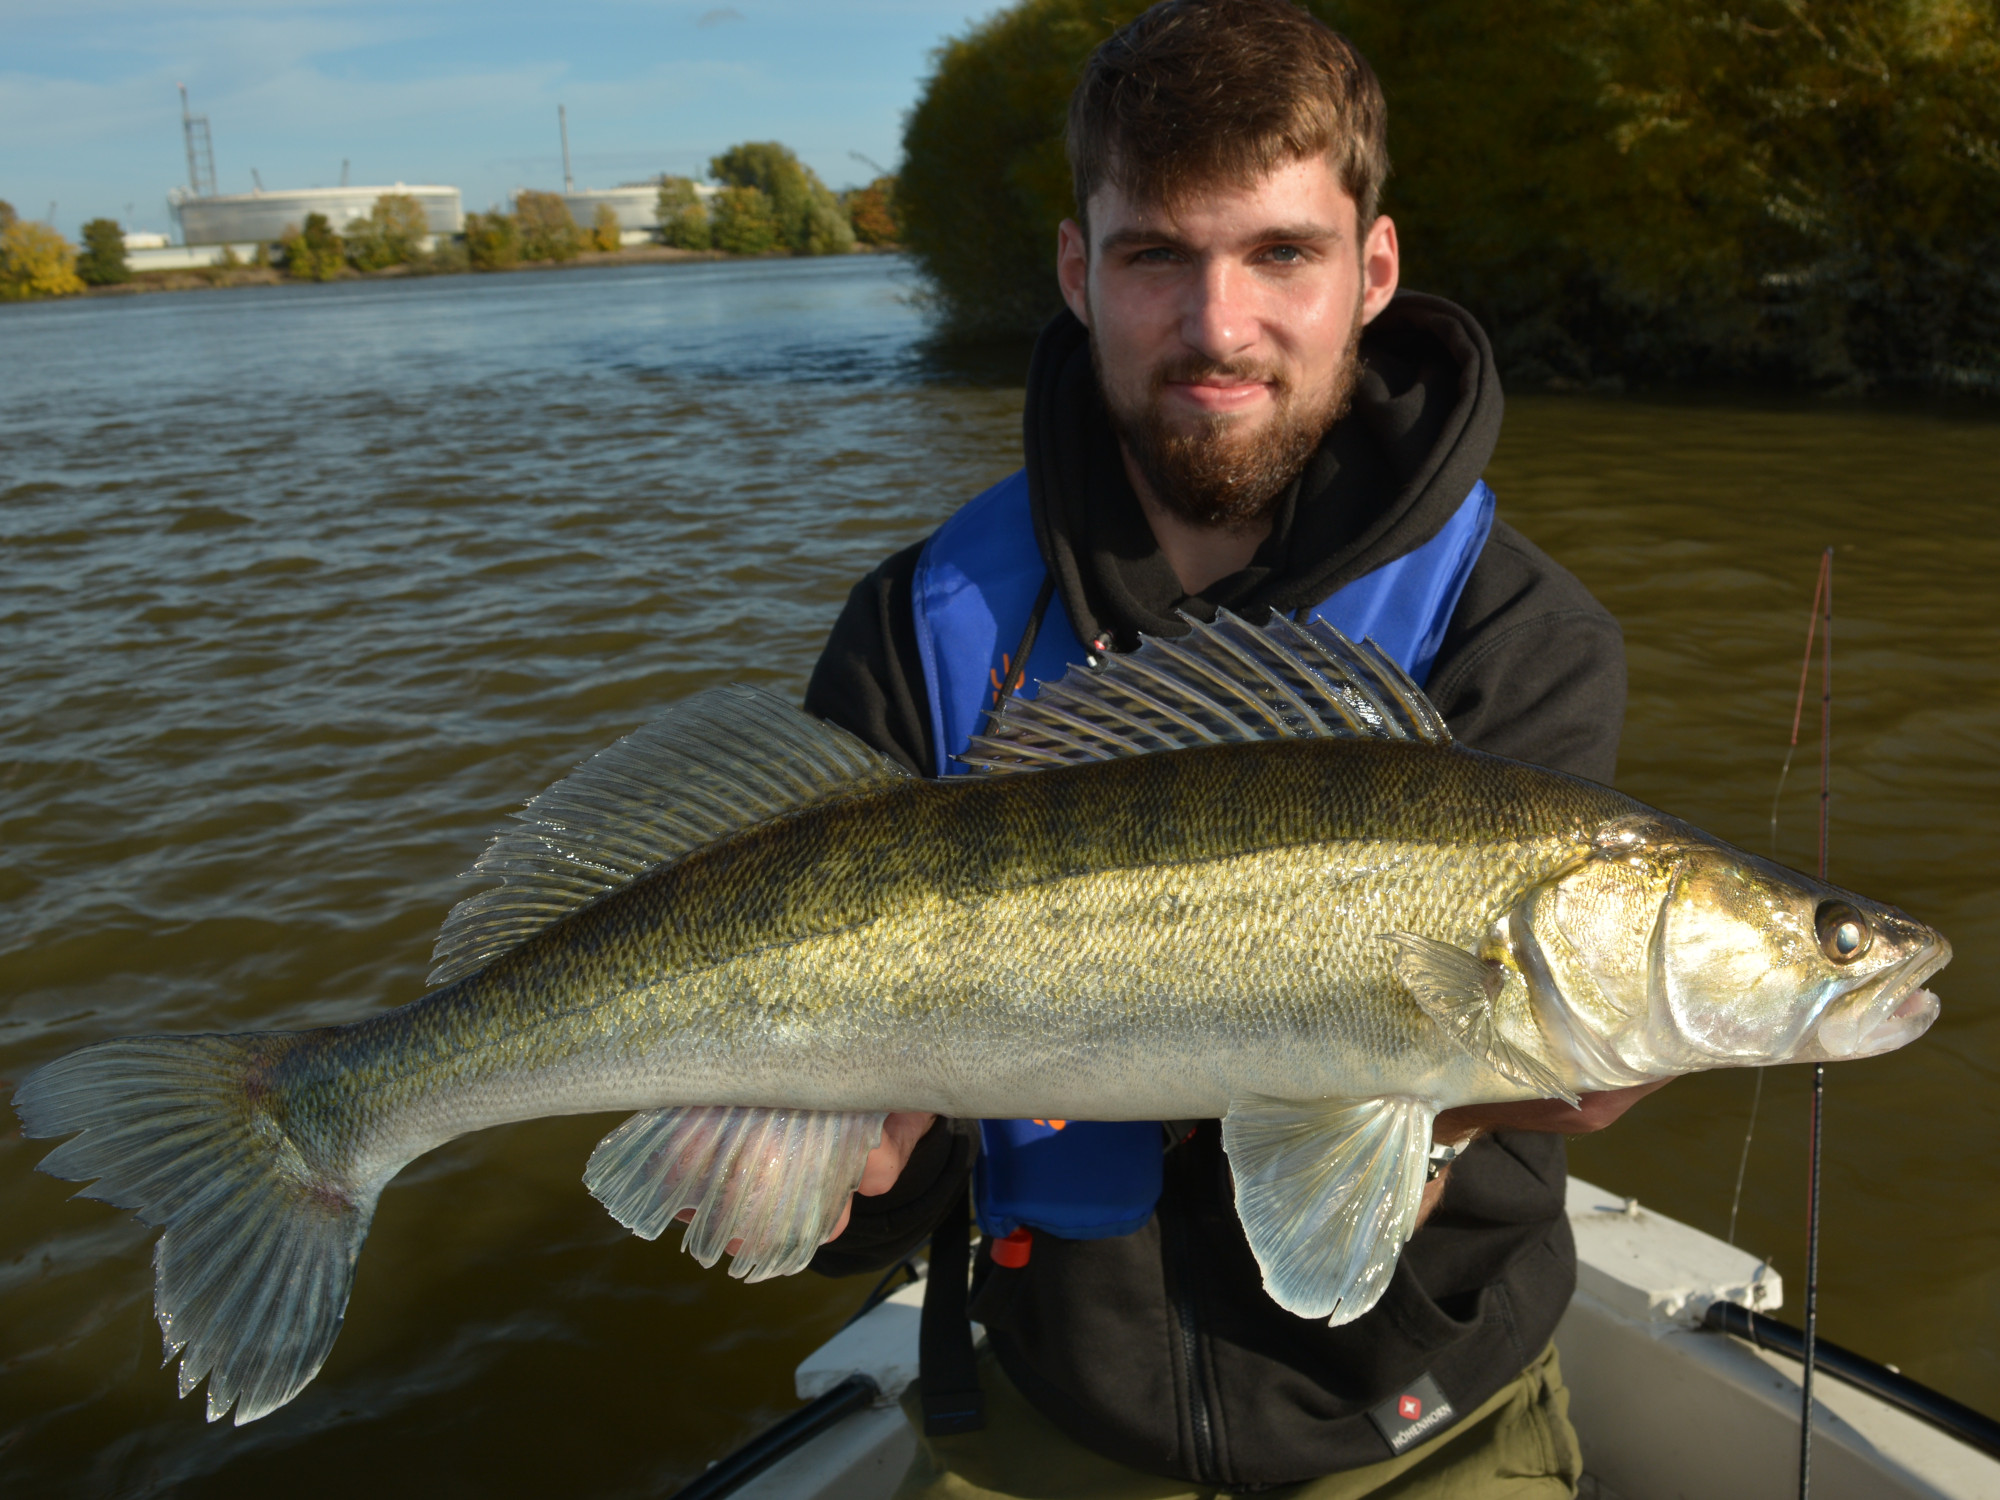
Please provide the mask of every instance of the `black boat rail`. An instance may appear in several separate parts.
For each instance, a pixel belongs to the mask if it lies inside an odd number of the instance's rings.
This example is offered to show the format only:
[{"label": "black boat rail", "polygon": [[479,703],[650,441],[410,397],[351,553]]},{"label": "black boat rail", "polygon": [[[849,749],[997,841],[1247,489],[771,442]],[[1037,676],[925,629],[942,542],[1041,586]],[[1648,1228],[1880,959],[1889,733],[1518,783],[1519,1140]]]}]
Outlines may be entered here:
[{"label": "black boat rail", "polygon": [[[2000,1422],[1892,1369],[1821,1338],[1815,1338],[1814,1363],[1824,1373],[1863,1390],[1990,1455],[2000,1459]],[[1711,1303],[1703,1316],[1704,1327],[1739,1337],[1762,1349],[1803,1362],[1806,1338],[1802,1329],[1729,1301]]]},{"label": "black boat rail", "polygon": [[876,1382],[867,1375],[858,1373],[760,1433],[673,1494],[669,1500],[718,1500],[735,1492],[741,1485],[850,1415],[871,1405],[879,1395]]}]

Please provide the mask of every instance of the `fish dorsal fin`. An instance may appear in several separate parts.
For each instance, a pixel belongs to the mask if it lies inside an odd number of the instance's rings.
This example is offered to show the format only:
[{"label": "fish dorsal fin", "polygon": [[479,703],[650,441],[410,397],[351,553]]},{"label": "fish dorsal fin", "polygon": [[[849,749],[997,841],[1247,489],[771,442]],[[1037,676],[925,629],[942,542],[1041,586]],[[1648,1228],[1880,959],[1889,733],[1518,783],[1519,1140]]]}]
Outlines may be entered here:
[{"label": "fish dorsal fin", "polygon": [[460,979],[564,916],[640,875],[741,829],[831,799],[876,789],[906,779],[906,771],[847,732],[798,710],[766,689],[730,684],[695,694],[590,759],[511,815],[522,826],[502,828],[464,878],[501,881],[457,904],[437,938],[429,982],[436,987]]},{"label": "fish dorsal fin", "polygon": [[1222,609],[1212,625],[1182,614],[1191,632],[1178,640],[1143,636],[1136,652],[1107,656],[1096,667],[1074,666],[1057,682],[1039,684],[1035,699],[1011,698],[970,744],[963,763],[998,772],[1029,770],[1212,744],[1299,737],[1412,740],[1440,746],[1453,743],[1448,727],[1423,692],[1371,639],[1358,644],[1316,618],[1301,625],[1275,612],[1262,631]]}]

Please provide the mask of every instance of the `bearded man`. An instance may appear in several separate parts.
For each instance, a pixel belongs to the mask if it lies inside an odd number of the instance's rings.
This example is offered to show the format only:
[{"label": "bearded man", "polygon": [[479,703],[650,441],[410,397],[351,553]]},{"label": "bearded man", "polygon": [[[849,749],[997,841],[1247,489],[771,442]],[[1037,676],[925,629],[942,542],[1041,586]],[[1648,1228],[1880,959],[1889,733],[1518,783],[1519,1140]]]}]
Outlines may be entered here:
[{"label": "bearded man", "polygon": [[[967,503],[930,538],[891,557],[854,588],[810,683],[806,705],[923,774],[945,776],[1001,697],[1226,608],[1260,625],[1274,609],[1377,639],[1429,693],[1463,744],[1609,782],[1626,690],[1618,626],[1575,579],[1500,519],[1481,475],[1498,436],[1503,397],[1486,336],[1466,312],[1439,298],[1400,292],[1397,229],[1376,207],[1388,166],[1380,86],[1351,45],[1285,0],[1167,0],[1107,41],[1089,61],[1072,101],[1068,140],[1078,215],[1060,227],[1056,268],[1066,308],[1040,335],[1027,380],[1024,469]],[[835,1275],[893,1263],[937,1229],[925,1315],[921,1450],[904,1495],[1173,1497],[1230,1494],[1572,1495],[1581,1472],[1551,1339],[1574,1285],[1561,1134],[1606,1125],[1644,1090],[1442,1113],[1422,1220],[1379,1304],[1337,1328],[1287,1313],[1267,1296],[1237,1217],[1217,1122],[969,1122],[893,1115],[844,1226],[814,1262]],[[969,1313],[986,1327],[989,1350],[974,1363],[963,1297],[968,1179],[982,1230]]]}]

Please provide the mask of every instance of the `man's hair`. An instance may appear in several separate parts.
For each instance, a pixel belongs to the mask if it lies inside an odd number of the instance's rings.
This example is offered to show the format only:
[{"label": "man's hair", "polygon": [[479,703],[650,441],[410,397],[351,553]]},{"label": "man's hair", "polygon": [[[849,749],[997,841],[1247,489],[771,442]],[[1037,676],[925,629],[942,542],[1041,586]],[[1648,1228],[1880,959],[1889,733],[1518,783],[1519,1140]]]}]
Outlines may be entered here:
[{"label": "man's hair", "polygon": [[1362,231],[1373,222],[1388,170],[1385,100],[1372,68],[1350,42],[1289,0],[1162,0],[1097,47],[1071,98],[1066,140],[1079,219],[1086,227],[1089,198],[1108,182],[1142,203],[1172,205],[1203,189],[1230,183],[1249,183],[1293,161],[1326,156],[1356,204]]}]

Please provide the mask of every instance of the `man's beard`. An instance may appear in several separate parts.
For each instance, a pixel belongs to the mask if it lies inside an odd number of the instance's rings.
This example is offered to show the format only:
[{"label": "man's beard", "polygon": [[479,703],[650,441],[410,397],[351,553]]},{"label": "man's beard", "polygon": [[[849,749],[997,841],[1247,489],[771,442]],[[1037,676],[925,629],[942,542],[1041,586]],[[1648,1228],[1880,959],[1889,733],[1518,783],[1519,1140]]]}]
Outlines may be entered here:
[{"label": "man's beard", "polygon": [[[1358,308],[1350,336],[1327,389],[1304,397],[1276,370],[1250,361],[1216,362],[1191,354],[1153,369],[1144,398],[1131,402],[1107,382],[1094,337],[1091,344],[1093,363],[1113,428],[1161,505],[1180,520],[1197,527],[1240,531],[1267,518],[1331,429],[1347,411],[1358,376],[1358,348],[1362,326]],[[1169,426],[1162,399],[1167,384],[1219,377],[1267,382],[1274,405],[1270,417],[1253,432],[1238,433],[1244,419],[1218,414],[1202,415],[1193,425]]]}]

